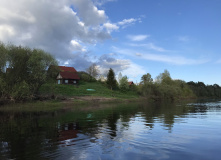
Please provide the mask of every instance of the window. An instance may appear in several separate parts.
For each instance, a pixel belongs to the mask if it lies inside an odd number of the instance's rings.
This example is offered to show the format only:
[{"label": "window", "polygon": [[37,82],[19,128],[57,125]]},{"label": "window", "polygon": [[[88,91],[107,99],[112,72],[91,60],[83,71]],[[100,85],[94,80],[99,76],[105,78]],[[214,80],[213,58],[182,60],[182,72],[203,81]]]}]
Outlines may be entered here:
[{"label": "window", "polygon": [[73,83],[76,84],[76,80],[74,80]]},{"label": "window", "polygon": [[65,84],[68,84],[68,80],[65,80]]},{"label": "window", "polygon": [[60,80],[58,80],[58,84],[60,84]]}]

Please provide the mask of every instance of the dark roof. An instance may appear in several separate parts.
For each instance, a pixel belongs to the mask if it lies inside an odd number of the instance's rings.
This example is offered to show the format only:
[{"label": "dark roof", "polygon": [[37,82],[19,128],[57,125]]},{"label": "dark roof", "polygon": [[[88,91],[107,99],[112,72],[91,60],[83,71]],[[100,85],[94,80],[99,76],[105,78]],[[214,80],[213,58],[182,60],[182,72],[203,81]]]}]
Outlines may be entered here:
[{"label": "dark roof", "polygon": [[60,70],[60,72],[59,72],[63,79],[80,79],[77,73],[77,72],[74,67],[59,66],[58,66]]},{"label": "dark roof", "polygon": [[73,72],[69,72],[65,71],[67,72],[60,72],[60,76],[61,75],[63,79],[80,79],[76,71],[75,73]]}]

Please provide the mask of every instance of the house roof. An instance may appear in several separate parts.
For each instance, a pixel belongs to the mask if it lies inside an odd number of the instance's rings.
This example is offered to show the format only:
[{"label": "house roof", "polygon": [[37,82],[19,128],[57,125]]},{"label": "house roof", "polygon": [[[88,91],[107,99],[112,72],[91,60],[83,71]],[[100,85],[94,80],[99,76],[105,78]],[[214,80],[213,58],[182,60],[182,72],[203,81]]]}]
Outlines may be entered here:
[{"label": "house roof", "polygon": [[60,74],[63,79],[80,79],[76,71],[75,73],[73,72],[66,72],[68,71],[62,72],[61,70]]},{"label": "house roof", "polygon": [[61,72],[77,72],[74,67],[70,67],[62,66],[58,66]]},{"label": "house roof", "polygon": [[133,81],[129,81],[129,83],[128,81],[129,85],[133,85],[134,84]]},{"label": "house roof", "polygon": [[77,73],[77,72],[74,67],[59,66],[58,66],[60,70],[60,72],[59,72],[62,78],[65,79],[80,79]]}]

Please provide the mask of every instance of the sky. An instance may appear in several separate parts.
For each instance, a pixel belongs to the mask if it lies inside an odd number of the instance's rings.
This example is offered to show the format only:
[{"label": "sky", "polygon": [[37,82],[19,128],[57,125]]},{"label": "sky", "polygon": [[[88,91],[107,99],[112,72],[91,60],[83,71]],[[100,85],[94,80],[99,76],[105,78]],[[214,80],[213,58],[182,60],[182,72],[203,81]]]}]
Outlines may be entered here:
[{"label": "sky", "polygon": [[136,83],[140,82],[141,76],[147,73],[151,74],[153,79],[167,69],[173,79],[180,79],[187,82],[192,81],[196,82],[200,81],[210,85],[215,83],[221,85],[221,15],[221,0],[52,0],[0,0],[0,41],[4,43],[8,43],[42,49],[51,54],[57,59],[60,65],[75,67],[79,71],[85,71],[92,63],[96,63],[100,71],[100,74],[106,75],[110,67],[112,68],[117,76],[120,72]]}]

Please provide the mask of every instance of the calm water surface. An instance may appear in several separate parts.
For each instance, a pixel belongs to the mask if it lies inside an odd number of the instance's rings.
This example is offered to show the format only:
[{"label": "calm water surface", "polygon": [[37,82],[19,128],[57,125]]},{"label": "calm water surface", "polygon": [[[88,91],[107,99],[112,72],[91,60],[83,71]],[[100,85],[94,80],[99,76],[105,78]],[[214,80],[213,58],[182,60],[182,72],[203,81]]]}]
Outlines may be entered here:
[{"label": "calm water surface", "polygon": [[127,159],[155,159],[159,160],[170,159],[178,159],[215,160],[221,159],[221,101],[211,101],[209,102],[201,102],[176,104],[167,102],[157,103],[141,103],[102,105],[93,105],[76,109],[65,109],[47,112],[0,111],[0,159],[59,159],[65,160],[74,159],[99,160]]}]

